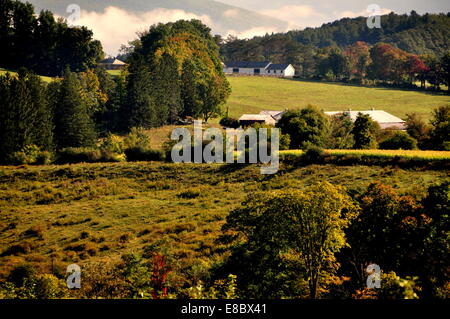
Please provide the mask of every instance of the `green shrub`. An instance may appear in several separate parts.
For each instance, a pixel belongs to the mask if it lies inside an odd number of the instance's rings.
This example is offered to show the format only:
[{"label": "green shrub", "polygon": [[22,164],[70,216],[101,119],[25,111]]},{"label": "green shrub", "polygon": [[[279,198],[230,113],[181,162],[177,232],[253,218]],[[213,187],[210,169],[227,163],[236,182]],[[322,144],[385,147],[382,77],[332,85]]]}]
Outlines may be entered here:
[{"label": "green shrub", "polygon": [[66,148],[59,151],[57,158],[58,163],[64,164],[69,163],[97,162],[101,159],[101,154],[100,150],[91,148]]},{"label": "green shrub", "polygon": [[41,299],[60,299],[68,296],[68,290],[66,284],[63,279],[59,279],[53,275],[49,274],[44,274],[36,276],[33,281],[34,285],[34,294],[36,298]]},{"label": "green shrub", "polygon": [[8,163],[15,165],[33,164],[40,165],[44,165],[52,163],[52,153],[46,151],[42,151],[38,146],[34,145],[27,145],[22,150],[13,153],[8,156]]},{"label": "green shrub", "polygon": [[380,143],[379,147],[380,149],[397,150],[395,149],[412,150],[417,149],[417,140],[413,138],[407,133],[402,131],[398,131],[391,137],[387,139]]},{"label": "green shrub", "polygon": [[143,128],[132,128],[130,132],[125,138],[123,144],[124,142],[124,147],[125,149],[134,148],[141,148],[146,149],[150,148],[150,140],[148,136]]},{"label": "green shrub", "polygon": [[53,154],[50,152],[46,151],[42,151],[37,155],[35,164],[38,165],[47,165],[52,163],[53,159]]},{"label": "green shrub", "polygon": [[29,159],[25,153],[20,151],[19,152],[15,152],[9,155],[8,158],[8,163],[12,164],[13,165],[19,165],[28,164]]},{"label": "green shrub", "polygon": [[188,199],[192,199],[196,198],[200,196],[200,191],[192,190],[187,190],[182,192],[177,195],[178,198]]},{"label": "green shrub", "polygon": [[92,148],[66,148],[61,150],[58,154],[57,158],[57,162],[61,164],[85,163],[108,162],[119,162],[124,160],[123,156],[109,151]]},{"label": "green shrub", "polygon": [[323,149],[317,146],[309,145],[311,146],[308,146],[302,157],[303,160],[308,163],[321,163],[324,161],[325,153]]},{"label": "green shrub", "polygon": [[219,123],[221,125],[224,127],[231,128],[239,128],[240,124],[240,122],[236,119],[228,117],[225,117],[221,119]]},{"label": "green shrub", "polygon": [[130,148],[126,148],[125,153],[127,161],[162,161],[165,159],[165,155],[163,151],[155,150],[148,149],[140,147],[134,147]]},{"label": "green shrub", "polygon": [[124,152],[124,142],[121,137],[118,136],[113,134],[108,134],[108,136],[104,139],[102,141],[100,145],[100,149],[102,150],[112,152],[110,153],[123,154]]}]

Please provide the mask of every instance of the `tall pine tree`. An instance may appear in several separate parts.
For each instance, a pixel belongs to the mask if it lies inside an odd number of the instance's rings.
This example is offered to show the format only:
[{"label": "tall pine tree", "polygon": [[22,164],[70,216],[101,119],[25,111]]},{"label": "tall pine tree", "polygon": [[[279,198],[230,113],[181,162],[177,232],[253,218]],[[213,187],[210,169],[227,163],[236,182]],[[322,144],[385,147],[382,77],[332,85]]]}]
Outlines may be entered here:
[{"label": "tall pine tree", "polygon": [[52,113],[51,108],[46,97],[46,88],[44,83],[35,75],[29,73],[24,70],[20,70],[17,77],[8,74],[0,77],[0,98],[1,102],[0,107],[0,160],[4,162],[11,153],[22,150],[26,146],[31,145],[35,145],[44,150],[53,151],[53,134]]},{"label": "tall pine tree", "polygon": [[63,80],[52,87],[53,92],[49,93],[54,96],[55,106],[55,136],[57,143],[59,149],[66,147],[89,147],[95,145],[96,137],[95,125],[91,113],[82,96],[80,83],[75,74],[66,69]]}]

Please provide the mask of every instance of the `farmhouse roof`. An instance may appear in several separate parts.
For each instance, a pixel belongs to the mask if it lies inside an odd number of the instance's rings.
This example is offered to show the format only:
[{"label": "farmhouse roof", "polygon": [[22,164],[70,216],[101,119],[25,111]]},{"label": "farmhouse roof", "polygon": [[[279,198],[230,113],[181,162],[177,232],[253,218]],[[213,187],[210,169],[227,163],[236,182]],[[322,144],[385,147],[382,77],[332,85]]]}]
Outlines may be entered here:
[{"label": "farmhouse roof", "polygon": [[105,59],[99,62],[102,64],[106,64],[121,65],[125,65],[126,63],[118,59],[114,58],[109,58]]},{"label": "farmhouse roof", "polygon": [[240,61],[236,62],[230,62],[226,63],[226,66],[229,68],[268,68],[266,67],[272,63],[268,61],[260,62],[249,62]]},{"label": "farmhouse roof", "polygon": [[284,70],[289,67],[290,64],[270,64],[267,68],[267,70]]}]

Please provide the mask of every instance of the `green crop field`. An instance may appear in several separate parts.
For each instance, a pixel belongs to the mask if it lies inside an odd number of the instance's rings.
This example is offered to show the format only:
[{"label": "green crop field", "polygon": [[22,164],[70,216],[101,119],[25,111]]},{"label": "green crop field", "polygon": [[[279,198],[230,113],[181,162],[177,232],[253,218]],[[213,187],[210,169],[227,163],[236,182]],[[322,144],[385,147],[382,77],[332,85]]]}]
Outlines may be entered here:
[{"label": "green crop field", "polygon": [[0,167],[0,276],[4,276],[15,266],[26,262],[34,264],[38,269],[47,270],[51,267],[63,269],[72,262],[84,264],[94,261],[117,261],[123,253],[144,252],[150,249],[163,249],[178,261],[179,271],[188,277],[194,278],[196,273],[203,271],[222,258],[221,246],[214,243],[227,214],[234,208],[251,192],[305,187],[317,181],[326,180],[359,191],[365,189],[371,182],[378,181],[391,185],[401,192],[422,196],[429,185],[445,180],[449,176],[447,171],[417,170],[405,170],[391,167],[314,165],[304,167],[288,167],[282,164],[280,174],[268,176],[260,174],[258,166],[231,166],[216,164],[184,164],[141,162],[137,163],[84,164],[57,166],[46,166]]},{"label": "green crop field", "polygon": [[415,112],[421,115],[425,119],[429,119],[432,109],[439,106],[450,104],[450,95],[416,91],[384,88],[375,88],[363,87],[338,83],[328,83],[301,81],[288,79],[261,77],[227,77],[233,90],[225,108],[228,107],[230,116],[238,118],[245,113],[258,113],[262,110],[273,110],[296,109],[304,107],[308,104],[314,104],[325,111],[354,110],[368,110],[372,108],[379,110],[383,110],[401,118],[405,118],[405,114]]}]

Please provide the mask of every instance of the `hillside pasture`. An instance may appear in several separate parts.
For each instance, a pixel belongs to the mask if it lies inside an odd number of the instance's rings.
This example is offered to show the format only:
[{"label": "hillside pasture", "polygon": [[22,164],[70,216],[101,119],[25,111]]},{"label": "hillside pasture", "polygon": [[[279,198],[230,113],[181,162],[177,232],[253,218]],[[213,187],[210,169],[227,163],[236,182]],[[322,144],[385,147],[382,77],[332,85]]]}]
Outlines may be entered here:
[{"label": "hillside pasture", "polygon": [[[11,75],[16,76],[17,74],[17,72],[11,70],[3,69],[5,68],[0,68],[0,76],[7,74],[5,73],[10,73]],[[41,80],[47,83],[53,82],[54,78],[46,76],[40,76]]]},{"label": "hillside pasture", "polygon": [[182,277],[193,280],[217,261],[223,258],[223,247],[215,243],[226,216],[234,208],[238,207],[247,194],[257,191],[304,188],[315,182],[325,180],[335,184],[341,184],[354,191],[360,192],[373,182],[378,181],[388,184],[402,192],[423,196],[427,187],[448,178],[448,171],[406,170],[392,167],[315,165],[295,167],[282,164],[279,174],[269,176],[260,174],[258,165],[183,164],[144,162],[132,163],[113,163],[40,166],[0,167],[0,277],[6,276],[13,267],[26,263],[32,264],[42,271],[60,270],[64,273],[66,266],[74,262],[83,265],[98,261],[118,261],[122,254],[134,252],[142,254],[151,251],[160,251],[177,262],[173,265]]},{"label": "hillside pasture", "polygon": [[419,91],[349,85],[341,83],[332,83],[305,81],[290,79],[251,76],[245,77],[228,76],[232,89],[232,93],[225,107],[229,109],[229,116],[237,118],[246,113],[258,113],[263,110],[278,110],[303,108],[308,104],[314,104],[325,111],[356,110],[369,110],[373,108],[377,110],[383,110],[404,119],[406,114],[415,112],[426,120],[430,119],[433,108],[450,103],[450,95]]}]

